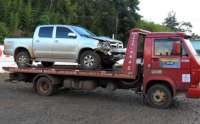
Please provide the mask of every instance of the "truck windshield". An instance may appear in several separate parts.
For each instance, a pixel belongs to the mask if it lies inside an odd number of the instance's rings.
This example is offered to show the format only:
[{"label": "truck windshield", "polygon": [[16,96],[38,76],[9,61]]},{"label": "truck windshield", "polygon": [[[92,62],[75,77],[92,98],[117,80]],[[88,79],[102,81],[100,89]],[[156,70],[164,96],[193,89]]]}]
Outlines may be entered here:
[{"label": "truck windshield", "polygon": [[195,49],[192,44],[190,40],[186,39],[185,40],[186,44],[191,52],[191,53],[194,57],[195,59],[198,63],[199,65],[200,63],[200,57]]},{"label": "truck windshield", "polygon": [[199,56],[200,56],[200,40],[195,40],[191,39],[190,42],[191,40],[192,45]]},{"label": "truck windshield", "polygon": [[75,26],[72,27],[73,29],[74,30],[80,35],[83,36],[91,37],[95,37],[96,35],[88,30],[82,27]]}]

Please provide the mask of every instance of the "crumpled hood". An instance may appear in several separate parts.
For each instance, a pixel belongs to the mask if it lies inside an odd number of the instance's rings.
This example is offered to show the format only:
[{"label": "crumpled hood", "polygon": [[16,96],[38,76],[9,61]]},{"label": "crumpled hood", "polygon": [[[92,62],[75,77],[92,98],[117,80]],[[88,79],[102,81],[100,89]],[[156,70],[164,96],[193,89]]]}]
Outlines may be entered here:
[{"label": "crumpled hood", "polygon": [[122,43],[122,41],[121,41],[107,37],[103,36],[92,36],[94,37],[89,37],[97,40],[108,41],[109,42]]}]

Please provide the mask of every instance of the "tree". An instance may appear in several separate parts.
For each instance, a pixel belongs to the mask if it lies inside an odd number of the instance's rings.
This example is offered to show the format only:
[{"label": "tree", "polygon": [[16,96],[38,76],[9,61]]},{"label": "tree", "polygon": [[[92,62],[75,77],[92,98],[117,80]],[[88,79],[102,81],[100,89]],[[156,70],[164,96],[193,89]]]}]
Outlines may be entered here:
[{"label": "tree", "polygon": [[8,29],[7,31],[6,24],[1,22],[0,23],[0,44],[4,42],[3,41],[4,37],[8,34]]},{"label": "tree", "polygon": [[49,16],[46,14],[44,14],[40,16],[38,23],[38,25],[47,24],[51,23],[50,22]]},{"label": "tree", "polygon": [[13,14],[15,13],[10,13],[9,20],[9,26],[12,33],[16,33],[17,30],[19,25],[19,18],[18,13]]},{"label": "tree", "polygon": [[189,22],[181,22],[180,24],[179,22],[178,31],[187,32],[192,32],[192,27],[193,27],[191,23]]},{"label": "tree", "polygon": [[164,23],[163,24],[167,27],[174,31],[177,31],[178,30],[177,27],[179,24],[177,21],[176,14],[174,11],[172,11],[168,13],[168,17],[166,17]]},{"label": "tree", "polygon": [[82,26],[87,28],[98,35],[111,36],[114,32],[120,40],[126,41],[128,34],[128,30],[135,27],[136,23],[139,21],[141,16],[137,12],[138,8],[139,0],[0,0],[0,22],[4,23],[11,35],[31,35],[35,27],[39,24],[70,24]]},{"label": "tree", "polygon": [[143,20],[139,21],[136,25],[137,28],[140,28],[148,30],[154,32],[167,32],[171,31],[171,29],[163,25],[157,24],[153,23],[155,22],[150,22]]},{"label": "tree", "polygon": [[173,31],[189,32],[192,32],[192,27],[193,27],[191,23],[189,22],[183,22],[185,21],[179,22],[177,21],[176,14],[175,12],[171,11],[170,13],[169,11],[168,17],[166,17],[163,24],[167,27],[171,29]]},{"label": "tree", "polygon": [[28,35],[30,35],[33,29],[33,17],[32,6],[31,1],[28,1],[27,5],[25,6],[24,11],[21,12],[21,21],[22,21],[21,25],[22,29],[25,33],[23,34]]}]

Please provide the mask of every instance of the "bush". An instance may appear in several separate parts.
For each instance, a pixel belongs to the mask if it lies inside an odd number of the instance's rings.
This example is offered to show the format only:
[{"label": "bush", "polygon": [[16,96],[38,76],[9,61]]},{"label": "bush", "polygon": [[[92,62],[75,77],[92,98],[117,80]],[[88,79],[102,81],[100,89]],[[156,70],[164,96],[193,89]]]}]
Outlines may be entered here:
[{"label": "bush", "polygon": [[8,31],[6,27],[6,24],[1,22],[0,23],[0,44],[2,44],[4,39],[8,33]]},{"label": "bush", "polygon": [[137,29],[138,28],[140,28],[154,32],[170,32],[171,31],[170,28],[167,27],[163,25],[157,24],[153,22],[150,22],[142,20],[140,21],[136,24]]}]

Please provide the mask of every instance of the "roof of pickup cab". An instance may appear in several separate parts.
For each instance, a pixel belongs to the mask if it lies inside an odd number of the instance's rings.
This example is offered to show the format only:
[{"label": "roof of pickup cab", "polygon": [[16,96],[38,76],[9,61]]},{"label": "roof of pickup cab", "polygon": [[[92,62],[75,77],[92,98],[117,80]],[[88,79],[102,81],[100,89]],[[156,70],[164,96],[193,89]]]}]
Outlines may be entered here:
[{"label": "roof of pickup cab", "polygon": [[164,37],[162,36],[167,37],[169,37],[167,36],[172,37],[186,37],[187,35],[183,32],[152,32],[145,30],[137,28],[135,28],[129,31],[134,32],[136,32],[141,33],[146,35],[146,37]]},{"label": "roof of pickup cab", "polygon": [[51,25],[39,25],[36,27],[45,27],[56,26],[60,26],[73,27],[79,27],[81,26],[70,25],[58,24],[53,24]]}]

